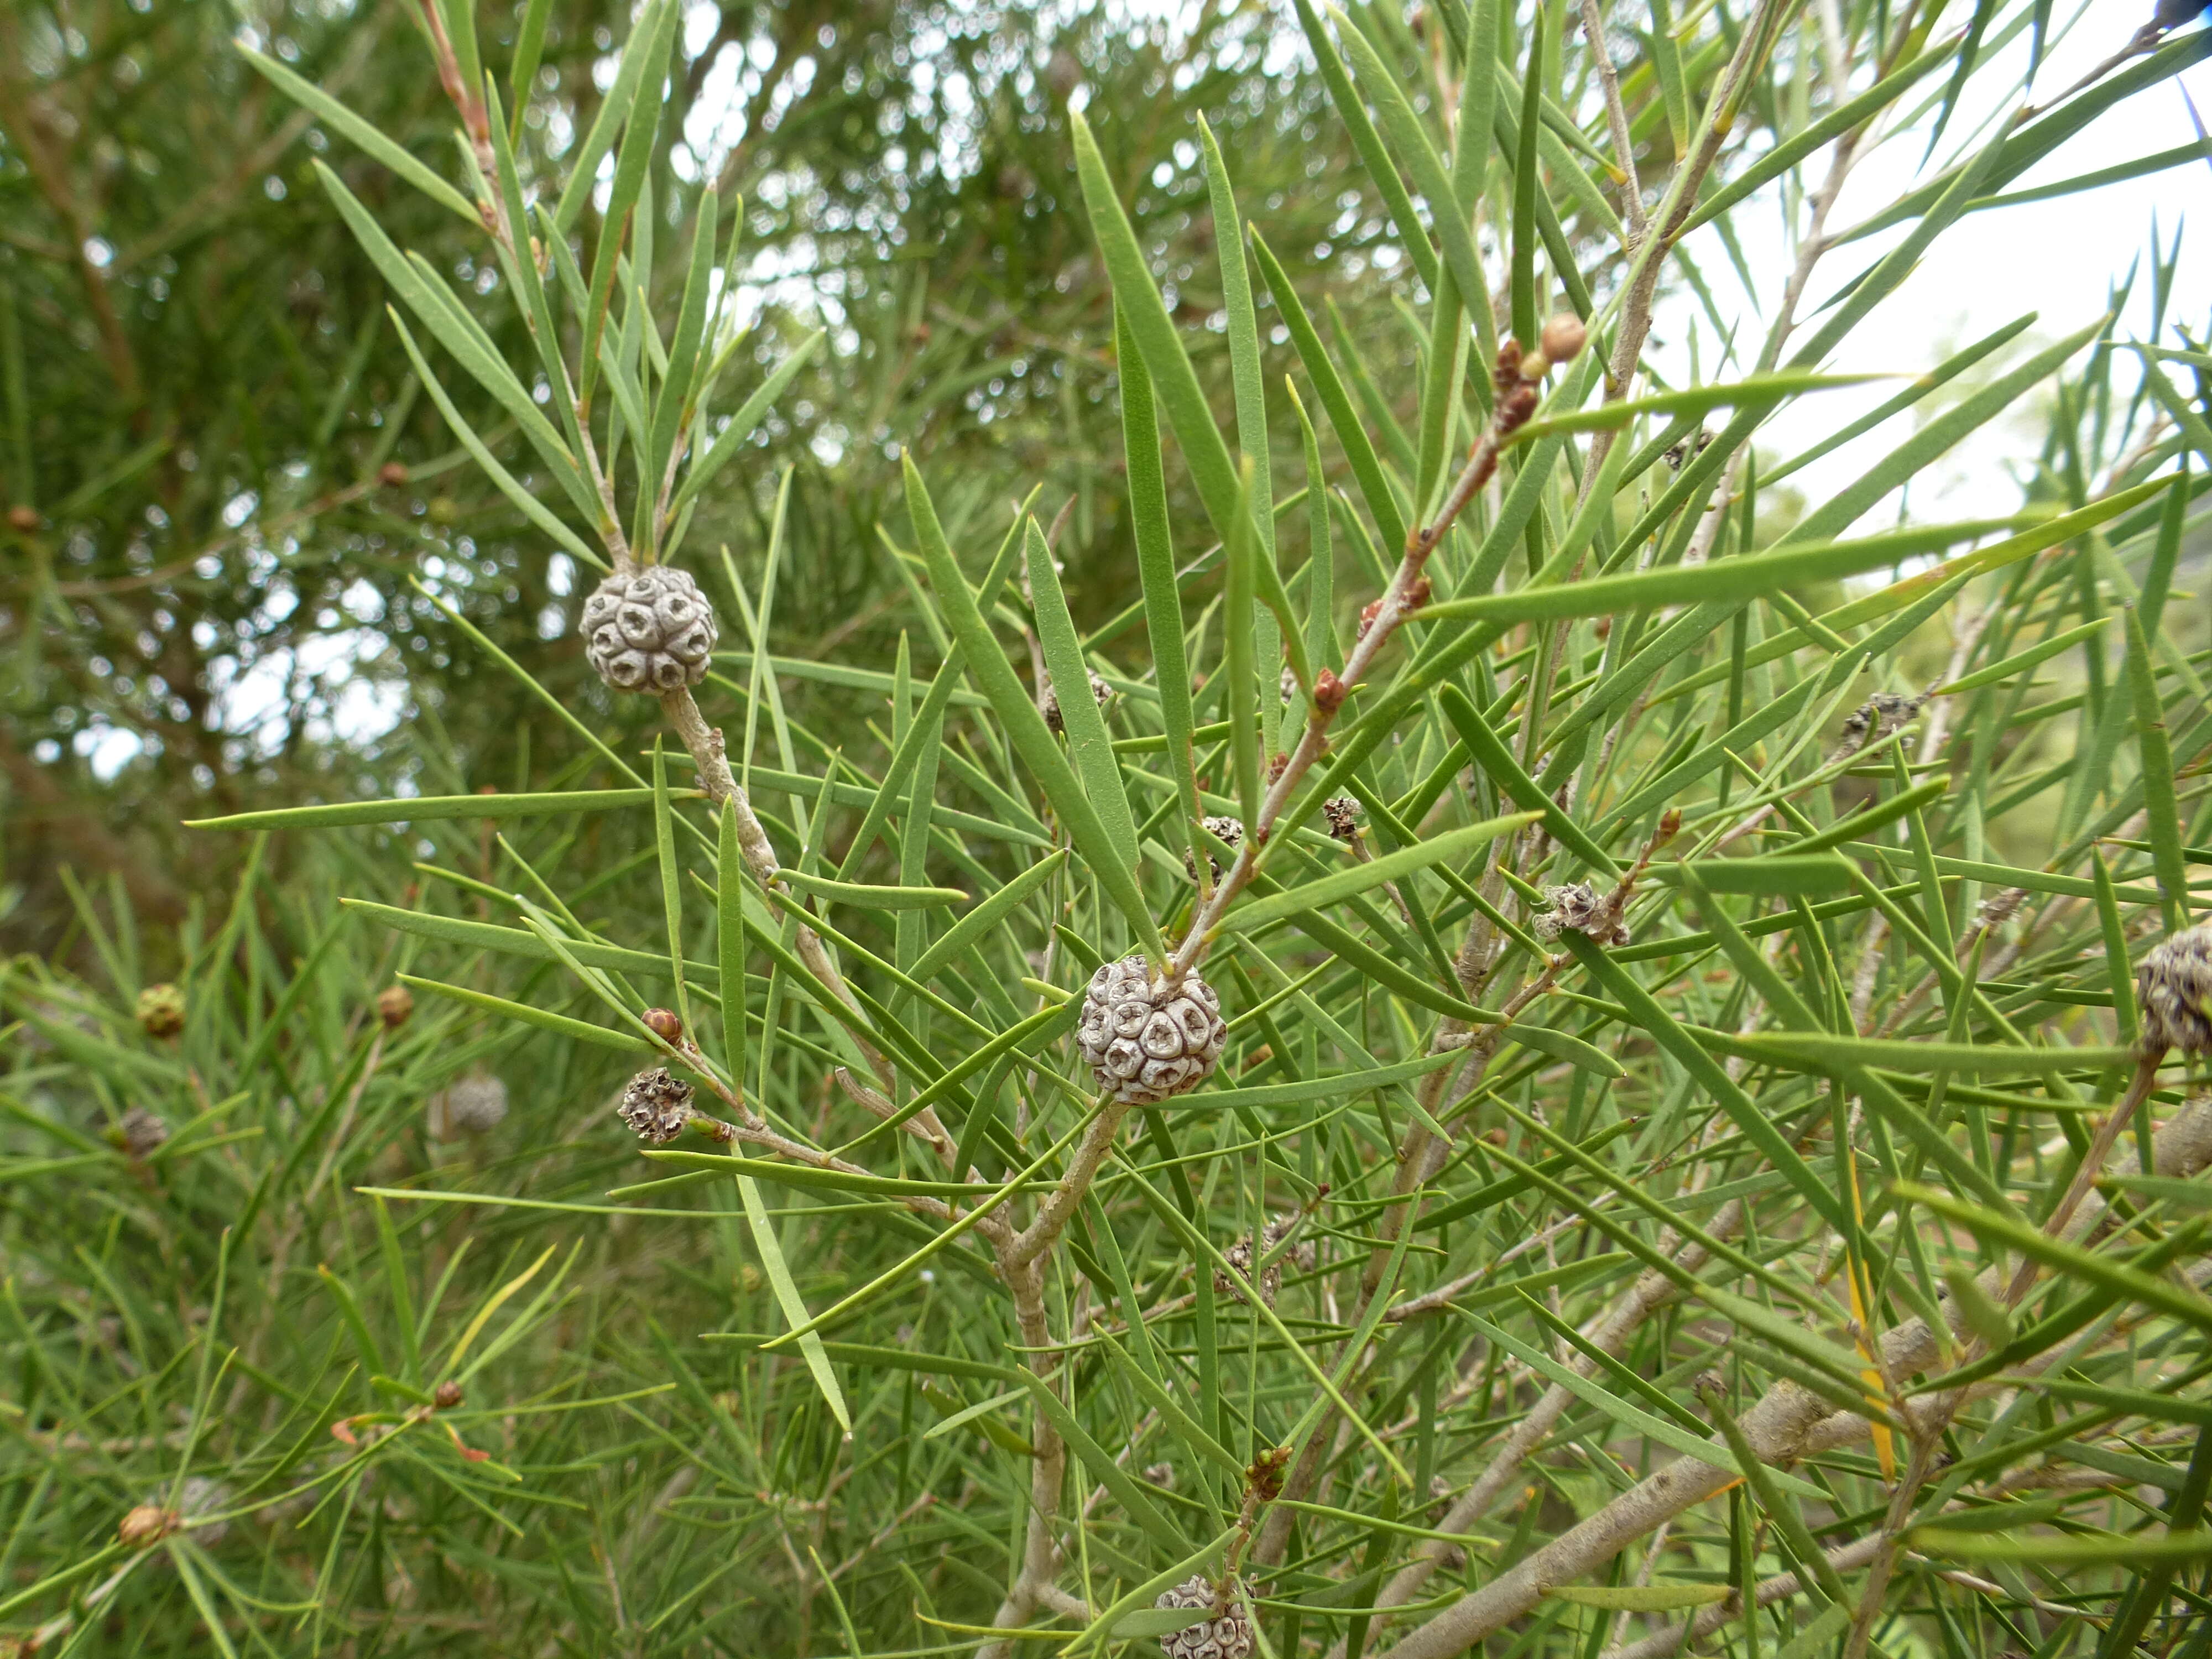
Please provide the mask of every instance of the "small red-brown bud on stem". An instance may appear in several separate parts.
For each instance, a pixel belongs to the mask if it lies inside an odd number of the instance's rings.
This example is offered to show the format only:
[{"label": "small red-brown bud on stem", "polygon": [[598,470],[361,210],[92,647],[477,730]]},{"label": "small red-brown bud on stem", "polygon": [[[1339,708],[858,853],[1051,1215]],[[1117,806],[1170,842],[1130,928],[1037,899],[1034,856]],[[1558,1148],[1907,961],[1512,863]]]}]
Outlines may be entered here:
[{"label": "small red-brown bud on stem", "polygon": [[40,528],[40,516],[35,508],[27,505],[17,505],[9,508],[7,515],[9,525],[17,532],[27,535]]},{"label": "small red-brown bud on stem", "polygon": [[657,1036],[672,1044],[678,1043],[684,1035],[684,1023],[676,1012],[665,1008],[653,1008],[647,1011],[641,1018],[644,1024]]},{"label": "small red-brown bud on stem", "polygon": [[396,1030],[405,1024],[414,1012],[415,1004],[411,994],[404,985],[394,984],[380,992],[376,999],[376,1006],[380,1021],[386,1030]]},{"label": "small red-brown bud on stem", "polygon": [[1267,770],[1267,781],[1271,784],[1279,781],[1289,763],[1288,752],[1278,750],[1271,758]]},{"label": "small red-brown bud on stem", "polygon": [[1348,695],[1348,690],[1332,669],[1322,669],[1316,676],[1313,699],[1316,708],[1324,714],[1332,714],[1341,706]]},{"label": "small red-brown bud on stem", "polygon": [[380,483],[387,488],[399,488],[410,483],[409,471],[406,466],[396,461],[388,461],[379,469],[378,477]]},{"label": "small red-brown bud on stem", "polygon": [[174,1511],[153,1504],[143,1504],[128,1511],[118,1527],[118,1540],[128,1548],[147,1548],[175,1531],[181,1525],[181,1517]]},{"label": "small red-brown bud on stem", "polygon": [[459,1383],[449,1379],[439,1383],[434,1391],[433,1404],[437,1410],[450,1410],[459,1407],[464,1401],[464,1392]]},{"label": "small red-brown bud on stem", "polygon": [[1407,589],[1402,609],[1408,613],[1420,610],[1429,603],[1432,594],[1432,587],[1430,579],[1424,575],[1417,578]]},{"label": "small red-brown bud on stem", "polygon": [[1579,356],[1587,343],[1587,330],[1581,319],[1572,313],[1560,313],[1551,317],[1543,325],[1540,338],[1541,353],[1550,364],[1558,365],[1571,362]]}]

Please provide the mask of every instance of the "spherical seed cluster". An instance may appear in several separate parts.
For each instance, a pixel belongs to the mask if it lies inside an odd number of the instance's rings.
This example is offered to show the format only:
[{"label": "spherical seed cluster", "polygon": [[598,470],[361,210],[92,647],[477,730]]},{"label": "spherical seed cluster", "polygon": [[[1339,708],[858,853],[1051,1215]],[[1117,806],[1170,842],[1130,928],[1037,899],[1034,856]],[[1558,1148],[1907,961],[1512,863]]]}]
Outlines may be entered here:
[{"label": "spherical seed cluster", "polygon": [[1883,692],[1875,694],[1845,719],[1841,733],[1843,745],[1847,751],[1854,751],[1869,743],[1890,735],[1911,720],[1925,702],[1927,698]]},{"label": "spherical seed cluster", "polygon": [[1078,1031],[1079,1048],[1101,1087],[1124,1103],[1147,1106],[1188,1091],[1212,1073],[1223,1049],[1227,1030],[1215,993],[1194,972],[1176,982],[1154,980],[1144,956],[1138,954],[1101,966],[1090,982]]},{"label": "spherical seed cluster", "polygon": [[2212,923],[2199,923],[2164,939],[2147,954],[2137,970],[2137,993],[2142,1015],[2141,1048],[2147,1054],[2160,1054],[2175,1048],[2191,1056],[2212,1051]]},{"label": "spherical seed cluster", "polygon": [[1607,906],[1588,883],[1577,883],[1544,888],[1543,896],[1549,908],[1534,918],[1530,927],[1538,939],[1549,944],[1568,930],[1583,933],[1599,943],[1622,945],[1629,943],[1630,933],[1625,923],[1609,913]]},{"label": "spherical seed cluster", "polygon": [[[1215,1616],[1160,1637],[1160,1646],[1166,1659],[1246,1659],[1255,1645],[1249,1618],[1240,1599],[1232,1594],[1223,1596]],[[1214,1587],[1203,1575],[1195,1575],[1157,1597],[1154,1607],[1163,1609],[1212,1609],[1218,1607]]]},{"label": "spherical seed cluster", "polygon": [[691,1103],[692,1086],[673,1077],[665,1066],[637,1074],[625,1088],[617,1110],[626,1125],[649,1144],[659,1146],[678,1138],[692,1115]]},{"label": "spherical seed cluster", "polygon": [[149,1036],[162,1040],[178,1035],[185,1026],[185,1002],[182,993],[174,984],[162,983],[147,987],[137,994],[135,1015],[142,1029]]},{"label": "spherical seed cluster", "polygon": [[[1065,721],[1056,688],[1050,676],[1044,676],[1041,708],[1043,717],[1049,729],[1057,733],[1065,733]],[[1103,711],[1116,695],[1104,679],[1093,671],[1088,676],[1091,692],[1097,707]]]},{"label": "spherical seed cluster", "polygon": [[485,1133],[502,1122],[508,1109],[508,1092],[501,1079],[487,1074],[475,1073],[453,1081],[441,1095],[443,1124],[448,1131],[471,1133]]},{"label": "spherical seed cluster", "polygon": [[163,1119],[143,1107],[134,1106],[126,1112],[113,1132],[113,1136],[128,1158],[141,1161],[164,1144],[170,1136],[169,1127]]},{"label": "spherical seed cluster", "polygon": [[[1233,851],[1241,846],[1245,829],[1240,819],[1226,815],[1209,815],[1201,819],[1206,830]],[[1222,872],[1222,867],[1218,858],[1209,850],[1208,860],[1212,878],[1218,881]],[[1183,858],[1187,872],[1193,880],[1196,880],[1194,860],[1187,850]]]},{"label": "spherical seed cluster", "polygon": [[[1296,1217],[1283,1216],[1273,1218],[1262,1228],[1257,1250],[1249,1237],[1238,1238],[1223,1254],[1233,1273],[1217,1269],[1213,1276],[1215,1291],[1244,1303],[1247,1299],[1243,1291],[1253,1282],[1253,1267],[1274,1252],[1297,1224]],[[1311,1243],[1297,1244],[1261,1268],[1257,1279],[1261,1299],[1271,1308],[1276,1304],[1285,1261],[1302,1271],[1311,1267],[1317,1258]]]},{"label": "spherical seed cluster", "polygon": [[664,566],[651,566],[605,579],[586,599],[581,617],[587,659],[603,681],[614,690],[659,695],[696,684],[705,677],[719,631],[714,614],[690,573]]}]

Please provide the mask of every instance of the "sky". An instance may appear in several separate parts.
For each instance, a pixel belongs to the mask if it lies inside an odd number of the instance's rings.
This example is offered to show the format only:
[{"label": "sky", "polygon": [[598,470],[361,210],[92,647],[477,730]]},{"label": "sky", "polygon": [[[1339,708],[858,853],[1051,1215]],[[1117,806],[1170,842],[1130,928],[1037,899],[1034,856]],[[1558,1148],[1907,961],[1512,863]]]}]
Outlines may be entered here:
[{"label": "sky", "polygon": [[[2143,269],[2119,323],[2121,338],[2142,337],[2150,324],[2149,243],[2154,220],[2165,247],[2183,233],[2175,290],[2166,315],[2203,339],[2212,305],[2212,268],[2197,246],[2212,228],[2188,222],[2212,206],[2212,162],[2203,161],[2070,197],[1973,214],[1937,240],[1923,264],[1857,328],[1827,368],[1837,373],[1920,373],[2009,320],[2034,311],[2039,322],[1989,362],[2003,366],[2093,322],[2106,310],[2110,289],[2139,257]],[[2198,141],[2188,98],[2212,120],[2212,64],[2203,64],[2124,101],[2009,186],[2007,193],[2058,182]],[[1846,182],[1830,225],[1844,229],[1872,216],[1980,138],[1997,85],[2017,88],[2030,58],[2025,35],[1997,55],[1981,100],[1964,102],[1926,173],[1918,166],[1927,147],[1925,125],[1901,134],[1869,156]],[[1906,505],[1912,519],[1928,522],[2007,514],[2020,501],[2011,464],[2033,459],[2036,432],[2001,420],[1951,452]],[[2150,10],[2150,0],[2062,0],[2053,9],[2057,32],[2035,82],[2038,99],[2053,98],[2125,43]],[[1760,441],[1789,455],[1895,393],[1893,385],[1824,393],[1784,410]],[[1692,331],[1710,380],[1717,340],[1696,297],[1686,290],[1668,295],[1657,310],[1654,365],[1677,381],[1690,372]],[[1908,412],[1808,467],[1789,482],[1816,502],[1848,483],[1912,430]],[[1768,326],[1746,297],[1717,232],[1705,228],[1686,240],[1722,313],[1754,353]],[[1822,259],[1800,319],[1808,316],[1905,234],[1904,227],[1831,252]],[[1795,258],[1782,234],[1779,192],[1737,211],[1736,228],[1753,270]],[[1869,517],[1893,520],[1899,508],[1894,497]]]}]

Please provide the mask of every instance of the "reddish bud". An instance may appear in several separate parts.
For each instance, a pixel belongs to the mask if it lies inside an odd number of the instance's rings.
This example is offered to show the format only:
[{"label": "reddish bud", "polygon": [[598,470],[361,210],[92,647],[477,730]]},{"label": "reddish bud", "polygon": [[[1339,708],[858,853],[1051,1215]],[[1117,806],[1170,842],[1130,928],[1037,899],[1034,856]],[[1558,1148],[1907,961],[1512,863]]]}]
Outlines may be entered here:
[{"label": "reddish bud", "polygon": [[386,1030],[396,1030],[405,1024],[414,1011],[415,1004],[410,993],[404,985],[394,984],[383,989],[375,999],[379,1019]]},{"label": "reddish bud", "polygon": [[683,1022],[674,1011],[663,1008],[653,1008],[647,1011],[642,1017],[643,1023],[654,1035],[667,1042],[673,1044],[681,1039],[684,1030]]},{"label": "reddish bud", "polygon": [[1312,701],[1317,709],[1325,714],[1333,713],[1341,706],[1348,693],[1347,689],[1333,670],[1322,669],[1316,674]]},{"label": "reddish bud", "polygon": [[144,1504],[133,1508],[123,1518],[118,1528],[118,1540],[131,1549],[149,1547],[178,1529],[182,1519],[176,1512],[152,1504]]},{"label": "reddish bud", "polygon": [[1608,639],[1612,628],[1612,618],[1608,617],[1600,617],[1595,621],[1594,630],[1596,637],[1601,640]]},{"label": "reddish bud", "polygon": [[410,481],[408,470],[404,465],[395,461],[388,461],[380,468],[378,476],[380,483],[388,488],[397,488],[404,486]]},{"label": "reddish bud", "polygon": [[459,1407],[464,1401],[464,1391],[459,1383],[450,1379],[439,1383],[434,1392],[433,1403],[438,1410],[450,1410]]},{"label": "reddish bud", "polygon": [[1288,766],[1289,757],[1286,752],[1278,751],[1272,757],[1267,771],[1267,778],[1270,784],[1279,781]]},{"label": "reddish bud", "polygon": [[1419,611],[1427,605],[1432,596],[1432,586],[1430,579],[1424,575],[1415,579],[1407,590],[1402,606],[1408,612]]},{"label": "reddish bud", "polygon": [[1540,346],[1544,356],[1553,365],[1571,362],[1581,353],[1587,343],[1587,330],[1580,319],[1571,313],[1559,313],[1549,318],[1542,326]]},{"label": "reddish bud", "polygon": [[9,523],[15,531],[27,535],[35,532],[40,527],[40,517],[36,509],[27,505],[17,505],[9,509],[7,516]]}]

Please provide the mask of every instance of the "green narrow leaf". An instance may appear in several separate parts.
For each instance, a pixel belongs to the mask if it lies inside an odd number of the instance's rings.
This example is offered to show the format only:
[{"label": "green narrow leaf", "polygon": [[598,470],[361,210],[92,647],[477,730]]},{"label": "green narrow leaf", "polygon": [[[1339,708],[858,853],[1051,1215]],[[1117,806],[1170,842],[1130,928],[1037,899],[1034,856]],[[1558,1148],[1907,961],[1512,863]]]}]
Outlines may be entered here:
[{"label": "green narrow leaf", "polygon": [[[807,1326],[809,1315],[777,1240],[775,1227],[751,1177],[740,1174],[736,1180],[757,1249],[775,1296],[790,1326],[797,1329]],[[810,1330],[798,1338],[798,1345],[811,1376],[839,1426],[849,1436],[853,1425],[844,1397],[819,1336]]]},{"label": "green narrow leaf", "polygon": [[[655,842],[668,943],[670,971],[673,982],[675,1010],[688,1031],[691,1022],[684,967],[681,905],[681,872],[676,859],[673,814],[667,787],[665,755],[660,738],[656,733],[652,758],[653,783]],[[742,1000],[742,977],[738,992]]]},{"label": "green narrow leaf", "polygon": [[1049,546],[1033,517],[1025,522],[1024,551],[1039,640],[1056,694],[1068,748],[1088,798],[1125,866],[1133,874],[1139,864],[1136,831],[1105,719],[1091,691],[1090,672],[1069,612]]},{"label": "green narrow leaf", "polygon": [[720,973],[720,1003],[725,1065],[740,1097],[746,1097],[748,1033],[744,966],[746,953],[743,899],[742,864],[734,801],[726,805],[719,820],[716,873],[718,957]]},{"label": "green narrow leaf", "polygon": [[2126,668],[2142,767],[2143,801],[2166,933],[2170,934],[2190,924],[2190,904],[2172,761],[2149,647],[2136,609],[2130,605],[2125,611],[2128,647]]},{"label": "green narrow leaf", "polygon": [[[1511,258],[1510,281],[1510,313],[1514,336],[1524,352],[1535,350],[1541,320],[1534,275],[1535,247],[1539,237],[1535,224],[1540,128],[1538,112],[1544,60],[1546,13],[1540,6],[1534,14],[1526,70],[1514,186],[1510,232]],[[1662,23],[1663,0],[1653,0],[1656,52],[1662,58],[1673,48]],[[1677,132],[1677,150],[1687,146],[1687,132]]]},{"label": "green narrow leaf", "polygon": [[349,141],[436,202],[467,221],[474,230],[481,230],[483,222],[472,202],[380,130],[313,84],[240,40],[234,46],[253,69],[335,132]]},{"label": "green narrow leaf", "polygon": [[1315,880],[1254,900],[1232,908],[1221,924],[1225,930],[1249,934],[1267,925],[1340,902],[1386,883],[1398,881],[1440,861],[1456,860],[1479,852],[1500,836],[1513,833],[1541,817],[1539,812],[1524,812],[1487,820],[1437,835],[1392,853],[1336,871]]},{"label": "green narrow leaf", "polygon": [[1121,863],[1119,849],[1055,742],[1035,703],[1020,684],[955,562],[920,473],[909,454],[902,460],[908,507],[915,536],[927,564],[939,605],[964,654],[968,670],[993,704],[1022,761],[1045,792],[1109,900],[1121,912],[1147,956],[1156,962],[1164,961],[1167,949],[1129,866]]}]

